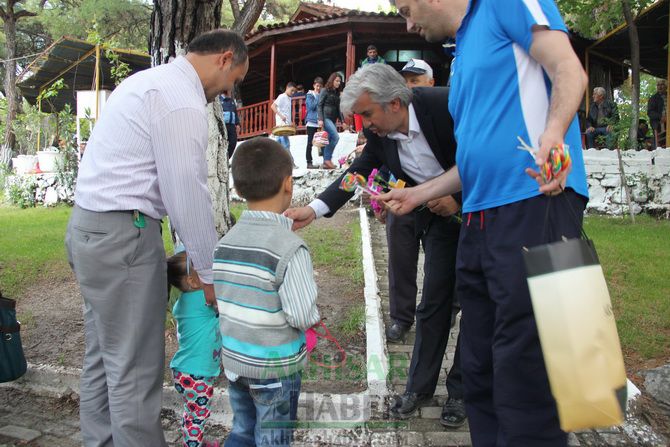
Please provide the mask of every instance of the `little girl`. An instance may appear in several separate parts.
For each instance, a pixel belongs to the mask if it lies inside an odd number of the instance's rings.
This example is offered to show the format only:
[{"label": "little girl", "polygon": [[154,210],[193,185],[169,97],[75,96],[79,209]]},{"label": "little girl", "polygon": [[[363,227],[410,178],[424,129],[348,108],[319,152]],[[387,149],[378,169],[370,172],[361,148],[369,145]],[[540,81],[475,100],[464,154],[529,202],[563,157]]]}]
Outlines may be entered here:
[{"label": "little girl", "polygon": [[172,312],[177,324],[177,332],[179,347],[170,364],[173,373],[175,389],[183,396],[184,410],[182,417],[183,446],[188,447],[218,447],[220,443],[203,441],[205,423],[210,415],[209,404],[213,394],[213,382],[220,372],[221,337],[217,311],[206,304],[205,297],[198,275],[191,267],[185,252],[181,250],[167,260],[168,283],[183,292],[174,306]]}]

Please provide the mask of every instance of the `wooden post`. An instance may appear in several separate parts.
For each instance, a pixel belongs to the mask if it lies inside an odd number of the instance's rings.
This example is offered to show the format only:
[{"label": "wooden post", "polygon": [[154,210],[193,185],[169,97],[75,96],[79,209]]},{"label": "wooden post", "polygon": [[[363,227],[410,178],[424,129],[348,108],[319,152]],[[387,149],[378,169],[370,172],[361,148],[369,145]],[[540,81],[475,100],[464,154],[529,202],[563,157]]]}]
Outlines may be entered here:
[{"label": "wooden post", "polygon": [[95,76],[96,81],[95,96],[96,94],[95,101],[95,117],[96,123],[99,116],[99,104],[100,82],[100,46],[98,43],[96,46],[96,53]]},{"label": "wooden post", "polygon": [[587,77],[587,80],[585,96],[585,108],[586,118],[588,118],[590,109],[590,64],[589,49],[587,49],[585,53],[585,69]]},{"label": "wooden post", "polygon": [[353,68],[354,64],[352,64],[353,60],[355,56],[352,52],[352,48],[353,34],[351,28],[347,32],[346,56],[345,73],[345,81],[347,81],[353,73]]},{"label": "wooden post", "polygon": [[[273,41],[270,51],[270,78],[269,99],[271,105],[275,98],[276,69],[276,42]],[[271,134],[272,129],[274,126],[274,113],[270,107],[268,107],[268,118],[267,127],[268,135]]]}]

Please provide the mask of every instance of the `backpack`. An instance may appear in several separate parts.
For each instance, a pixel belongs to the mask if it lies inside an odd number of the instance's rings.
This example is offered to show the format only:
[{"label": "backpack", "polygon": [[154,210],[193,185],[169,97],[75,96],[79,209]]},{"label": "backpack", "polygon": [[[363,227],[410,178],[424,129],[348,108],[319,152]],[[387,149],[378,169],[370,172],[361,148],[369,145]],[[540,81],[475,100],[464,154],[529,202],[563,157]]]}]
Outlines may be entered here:
[{"label": "backpack", "polygon": [[15,380],[24,375],[27,369],[27,365],[21,342],[20,333],[20,324],[16,319],[15,300],[3,297],[0,291],[0,382],[7,382]]}]

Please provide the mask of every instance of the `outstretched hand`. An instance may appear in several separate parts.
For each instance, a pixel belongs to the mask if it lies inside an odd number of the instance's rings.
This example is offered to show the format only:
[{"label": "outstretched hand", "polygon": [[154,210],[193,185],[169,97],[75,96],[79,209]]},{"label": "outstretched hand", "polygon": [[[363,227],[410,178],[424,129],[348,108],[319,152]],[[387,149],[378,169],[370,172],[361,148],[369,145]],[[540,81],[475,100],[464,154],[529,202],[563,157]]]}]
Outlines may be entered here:
[{"label": "outstretched hand", "polygon": [[316,219],[316,213],[312,208],[308,206],[296,208],[289,208],[284,212],[284,216],[293,220],[292,230],[295,231],[308,225]]},{"label": "outstretched hand", "polygon": [[375,200],[383,203],[388,210],[397,215],[401,215],[408,214],[417,207],[420,203],[417,198],[414,189],[415,188],[411,188],[392,189],[388,192],[375,196]]}]

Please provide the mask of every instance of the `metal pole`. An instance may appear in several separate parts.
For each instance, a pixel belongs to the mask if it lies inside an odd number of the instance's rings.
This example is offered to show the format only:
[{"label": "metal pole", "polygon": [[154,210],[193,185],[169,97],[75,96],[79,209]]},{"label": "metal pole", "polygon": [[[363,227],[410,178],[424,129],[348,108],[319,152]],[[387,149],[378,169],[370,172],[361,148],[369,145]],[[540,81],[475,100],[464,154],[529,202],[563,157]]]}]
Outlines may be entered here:
[{"label": "metal pole", "polygon": [[96,86],[95,95],[96,93],[95,100],[95,120],[99,119],[99,103],[100,81],[100,46],[98,43],[96,46],[96,57],[95,72]]},{"label": "metal pole", "polygon": [[[276,42],[273,41],[270,51],[270,78],[269,99],[271,105],[275,98],[276,68]],[[273,124],[274,113],[270,107],[268,107],[268,114],[267,131],[269,135],[274,127]]]},{"label": "metal pole", "polygon": [[585,66],[587,77],[587,82],[585,96],[585,109],[586,117],[588,118],[589,111],[590,107],[590,62],[589,49],[587,49],[585,53]]}]

